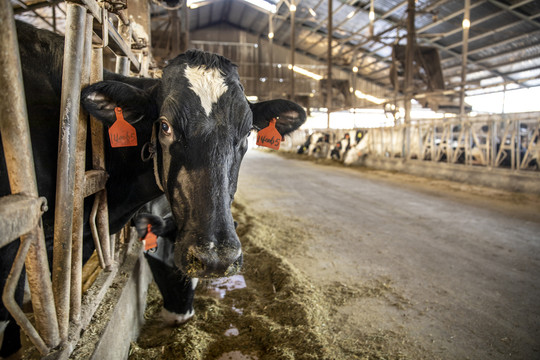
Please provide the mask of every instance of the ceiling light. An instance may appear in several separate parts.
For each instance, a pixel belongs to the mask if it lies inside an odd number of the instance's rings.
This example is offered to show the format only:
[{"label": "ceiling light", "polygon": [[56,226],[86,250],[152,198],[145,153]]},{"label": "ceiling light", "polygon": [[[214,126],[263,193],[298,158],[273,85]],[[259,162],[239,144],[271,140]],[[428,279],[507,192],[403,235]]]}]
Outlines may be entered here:
[{"label": "ceiling light", "polygon": [[357,66],[354,66],[352,69],[353,72],[356,73],[357,73],[359,69],[358,68]]},{"label": "ceiling light", "polygon": [[273,32],[269,32],[268,34],[268,38],[271,39],[275,38],[274,37],[274,33]]},{"label": "ceiling light", "polygon": [[358,98],[367,100],[378,105],[380,105],[387,101],[388,100],[384,99],[378,98],[372,95],[366,94],[360,91],[361,90],[357,90],[356,89],[355,94]]},{"label": "ceiling light", "polygon": [[468,19],[464,19],[462,23],[463,30],[464,29],[469,29],[470,27],[470,20]]},{"label": "ceiling light", "polygon": [[375,15],[374,11],[370,11],[369,14],[369,20],[372,21],[375,19]]},{"label": "ceiling light", "polygon": [[296,10],[296,5],[292,4],[291,4],[289,8],[291,12],[295,12]]},{"label": "ceiling light", "polygon": [[316,74],[305,69],[299,67],[295,65],[296,66],[289,65],[289,69],[291,69],[296,72],[305,76],[307,76],[316,80],[320,81],[323,77],[323,76]]},{"label": "ceiling light", "polygon": [[314,17],[318,16],[317,15],[315,11],[311,8],[308,9],[308,10],[310,14]]}]

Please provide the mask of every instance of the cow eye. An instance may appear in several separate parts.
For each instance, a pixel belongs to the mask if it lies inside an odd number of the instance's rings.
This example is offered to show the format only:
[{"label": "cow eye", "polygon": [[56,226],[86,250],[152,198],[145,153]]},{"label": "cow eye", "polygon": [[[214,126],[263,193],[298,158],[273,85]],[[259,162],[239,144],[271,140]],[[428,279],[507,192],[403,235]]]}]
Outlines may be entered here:
[{"label": "cow eye", "polygon": [[162,131],[164,135],[169,136],[172,134],[172,129],[168,121],[167,120],[161,119],[161,125],[160,123],[161,131]]}]

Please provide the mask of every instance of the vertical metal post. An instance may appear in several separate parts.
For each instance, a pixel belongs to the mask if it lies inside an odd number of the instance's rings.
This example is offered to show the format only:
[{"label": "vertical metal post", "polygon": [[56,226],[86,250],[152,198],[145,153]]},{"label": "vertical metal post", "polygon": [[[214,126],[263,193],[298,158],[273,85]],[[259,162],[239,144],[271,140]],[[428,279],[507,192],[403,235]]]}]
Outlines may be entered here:
[{"label": "vertical metal post", "polygon": [[294,2],[295,1],[291,1],[290,9],[291,19],[291,35],[290,33],[291,39],[291,74],[290,72],[291,80],[291,90],[290,99],[295,102],[295,73],[294,69],[295,63],[295,18],[296,10]]},{"label": "vertical metal post", "polygon": [[[32,149],[30,141],[29,129],[17,40],[11,3],[7,0],[0,0],[0,32],[2,36],[0,40],[0,132],[4,135],[2,139],[7,169],[12,193],[22,193],[37,197],[38,194]],[[31,232],[21,238],[21,248],[26,244],[30,243],[26,264],[26,269],[31,290],[36,326],[47,346],[51,348],[57,346],[60,340],[51,284],[44,238],[42,227],[38,226]]]},{"label": "vertical metal post", "polygon": [[127,76],[129,75],[130,65],[130,61],[128,57],[126,56],[117,56],[116,59],[115,72],[122,75]]},{"label": "vertical metal post", "polygon": [[273,97],[273,84],[274,80],[273,55],[273,39],[274,35],[273,30],[273,15],[270,15],[269,20],[269,33],[268,38],[269,36],[269,70],[269,98],[272,99]]},{"label": "vertical metal post", "polygon": [[76,161],[75,157],[80,97],[82,57],[85,32],[80,30],[85,29],[86,10],[83,6],[69,2],[67,6],[66,32],[64,54],[62,85],[60,129],[59,141],[54,236],[53,272],[52,277],[61,339],[68,339],[69,317],[72,239],[72,223],[74,202],[75,166]]},{"label": "vertical metal post", "polygon": [[[96,249],[100,255],[100,261],[103,268],[110,269],[112,261],[110,253],[110,249],[115,245],[110,241],[108,215],[108,208],[106,190],[104,189],[97,193],[94,200],[94,206],[97,210],[96,222],[97,224],[97,232],[94,237],[96,244]],[[94,118],[90,117],[91,140],[92,144],[92,160],[93,168],[99,170],[105,170],[104,140],[103,131],[103,124]],[[93,48],[91,66],[90,83],[94,83],[103,80],[103,48],[98,46]]]},{"label": "vertical metal post", "polygon": [[327,112],[327,128],[330,128],[330,116],[332,104],[332,51],[333,17],[333,0],[328,0],[328,28],[327,51]]},{"label": "vertical metal post", "polygon": [[460,101],[460,116],[462,120],[465,114],[465,100],[464,102],[465,94],[466,75],[467,69],[468,45],[469,32],[470,24],[470,0],[464,0],[464,16],[462,26],[463,32],[462,51],[461,78]]},{"label": "vertical metal post", "polygon": [[[75,324],[80,325],[80,318],[82,294],[82,277],[83,235],[83,226],[84,204],[86,148],[87,128],[87,114],[80,108],[77,138],[76,162],[74,196],[73,229],[72,261],[71,278],[70,313],[70,320]],[[92,45],[92,36],[93,16],[87,13],[86,18],[85,39],[83,57],[81,86],[83,87],[89,84],[90,68]]]},{"label": "vertical metal post", "polygon": [[408,6],[407,13],[408,11],[407,24],[407,41],[405,63],[405,105],[404,103],[405,111],[405,122],[404,145],[405,155],[404,153],[404,158],[409,158],[410,150],[410,143],[411,103],[413,88],[413,63],[415,51],[415,0],[408,0]]}]

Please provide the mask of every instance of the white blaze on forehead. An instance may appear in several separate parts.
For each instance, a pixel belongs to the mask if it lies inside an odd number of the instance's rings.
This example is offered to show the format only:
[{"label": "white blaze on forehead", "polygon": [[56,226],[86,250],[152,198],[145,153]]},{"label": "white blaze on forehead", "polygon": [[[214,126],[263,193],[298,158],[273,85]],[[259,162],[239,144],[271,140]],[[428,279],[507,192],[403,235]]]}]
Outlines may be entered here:
[{"label": "white blaze on forehead", "polygon": [[228,88],[226,84],[223,76],[218,69],[208,69],[201,67],[193,67],[187,66],[185,70],[185,75],[190,84],[190,89],[194,91],[199,97],[207,116],[211,113],[212,108],[212,104],[217,102],[220,97],[226,92]]}]

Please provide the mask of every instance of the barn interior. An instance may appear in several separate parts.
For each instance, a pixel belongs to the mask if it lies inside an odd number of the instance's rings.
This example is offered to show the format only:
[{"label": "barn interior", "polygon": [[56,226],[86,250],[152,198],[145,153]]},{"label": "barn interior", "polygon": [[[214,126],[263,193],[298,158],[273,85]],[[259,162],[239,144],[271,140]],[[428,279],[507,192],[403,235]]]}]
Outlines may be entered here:
[{"label": "barn interior", "polygon": [[[538,100],[540,85],[540,2],[532,0],[249,0],[114,0],[110,1],[2,0],[8,16],[63,35],[80,29],[69,29],[68,6],[76,4],[93,16],[91,40],[93,48],[103,48],[103,67],[121,74],[140,77],[158,77],[169,61],[187,49],[195,48],[221,54],[237,64],[246,97],[253,102],[282,98],[295,101],[307,109],[308,122],[282,144],[285,152],[296,153],[305,145],[304,155],[320,160],[336,160],[347,165],[365,165],[374,168],[492,187],[527,194],[540,194],[539,160],[540,156],[540,109]],[[82,310],[82,323],[88,326],[103,297],[126,300],[115,308],[128,309],[137,315],[123,326],[132,328],[125,340],[119,341],[113,335],[125,330],[104,324],[95,333],[73,336],[59,349],[47,339],[47,334],[35,334],[31,324],[25,324],[29,337],[27,358],[103,358],[117,343],[113,358],[145,358],[155,353],[142,351],[144,341],[129,349],[143,323],[141,318],[146,302],[146,289],[151,280],[148,268],[140,264],[140,253],[126,248],[133,245],[132,234],[126,229],[125,247],[112,273],[99,275],[87,301],[93,310]],[[367,290],[376,292],[383,288],[397,307],[407,307],[407,301],[394,293],[382,279]],[[193,357],[220,358],[221,354],[199,352],[187,346],[178,348]],[[132,306],[128,295],[105,293],[112,283],[114,289],[126,287],[138,305]],[[353,133],[364,136],[363,148],[359,139],[346,145],[335,145]],[[337,358],[362,358],[363,353],[342,351]],[[120,309],[104,313],[118,326]],[[309,144],[315,134],[325,134],[329,140]],[[364,358],[385,358],[389,354],[372,351]],[[361,341],[362,347],[376,346],[376,337]],[[279,276],[292,270],[280,262]],[[341,283],[337,288],[342,296],[350,290]],[[115,274],[130,273],[129,279],[117,280]],[[258,359],[228,352],[235,359]],[[312,291],[306,283],[301,285],[302,294]],[[342,152],[339,147],[352,146],[356,151]],[[312,309],[318,306],[314,299],[305,300]],[[206,299],[204,305],[213,310],[214,301]],[[399,358],[399,350],[394,349],[390,358]],[[321,350],[312,356],[330,356]],[[283,352],[281,358],[296,358]]]}]

